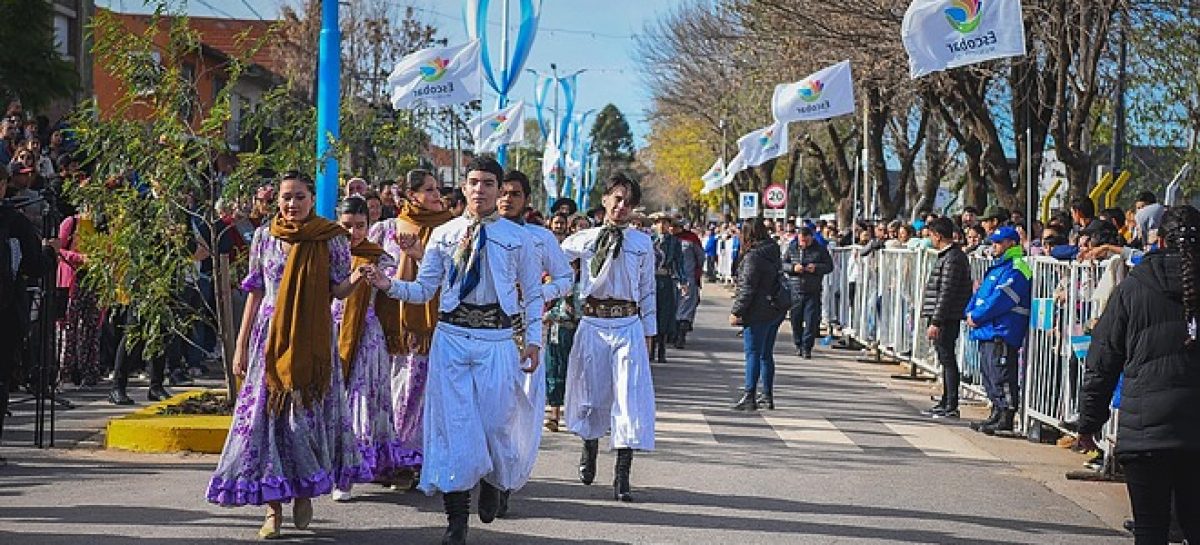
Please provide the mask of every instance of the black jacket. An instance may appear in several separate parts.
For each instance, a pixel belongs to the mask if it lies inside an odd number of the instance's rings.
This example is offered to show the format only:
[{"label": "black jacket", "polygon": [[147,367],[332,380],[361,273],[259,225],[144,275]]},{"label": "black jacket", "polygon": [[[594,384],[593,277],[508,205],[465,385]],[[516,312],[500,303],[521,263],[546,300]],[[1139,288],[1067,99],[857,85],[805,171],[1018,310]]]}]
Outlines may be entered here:
[{"label": "black jacket", "polygon": [[783,314],[772,309],[767,298],[775,292],[777,280],[781,266],[781,258],[778,244],[773,240],[768,239],[757,243],[744,253],[738,268],[735,293],[731,314],[740,317],[744,325],[772,323],[781,319]]},{"label": "black jacket", "polygon": [[964,311],[973,293],[973,281],[967,256],[958,244],[954,243],[939,252],[925,287],[921,314],[922,318],[928,318],[931,324],[936,325],[963,320]]},{"label": "black jacket", "polygon": [[[823,276],[832,272],[833,264],[831,257],[826,248],[814,241],[806,248],[801,248],[798,237],[789,243],[783,258],[783,269],[788,279],[793,294],[819,294],[822,290],[822,280]],[[799,273],[794,272],[794,266],[799,265],[808,265],[815,264],[815,271],[811,273],[807,272]]]},{"label": "black jacket", "polygon": [[1087,358],[1079,409],[1081,433],[1097,434],[1109,416],[1109,406],[1120,375],[1124,373],[1120,411],[1118,453],[1163,450],[1181,450],[1200,451],[1200,348],[1185,348],[1187,333],[1183,314],[1179,254],[1152,252],[1114,290],[1094,330]]}]

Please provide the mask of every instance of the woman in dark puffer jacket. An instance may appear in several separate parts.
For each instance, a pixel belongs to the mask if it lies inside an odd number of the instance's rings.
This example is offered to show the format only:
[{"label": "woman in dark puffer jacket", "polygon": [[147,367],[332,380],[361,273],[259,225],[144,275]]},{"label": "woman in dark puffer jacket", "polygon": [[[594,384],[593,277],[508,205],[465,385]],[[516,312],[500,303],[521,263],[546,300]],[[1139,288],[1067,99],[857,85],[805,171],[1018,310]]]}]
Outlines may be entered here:
[{"label": "woman in dark puffer jacket", "polygon": [[1181,525],[1189,543],[1200,543],[1200,343],[1196,327],[1200,316],[1200,211],[1190,205],[1169,208],[1159,232],[1160,249],[1150,253],[1114,291],[1094,331],[1080,398],[1080,445],[1095,449],[1094,437],[1109,417],[1109,406],[1119,377],[1124,374],[1116,454],[1124,467],[1134,519],[1136,545],[1167,544],[1172,495]]},{"label": "woman in dark puffer jacket", "polygon": [[[769,409],[774,409],[773,392],[774,368],[773,349],[778,330],[787,312],[786,308],[781,311],[772,308],[769,300],[781,278],[782,258],[779,245],[771,238],[769,230],[759,218],[748,220],[742,232],[744,254],[738,268],[736,291],[730,317],[730,325],[743,326],[743,334],[745,357],[745,389],[742,396],[733,408],[737,410],[756,410],[760,403]],[[763,382],[762,398],[756,400],[755,393],[760,376]]]}]

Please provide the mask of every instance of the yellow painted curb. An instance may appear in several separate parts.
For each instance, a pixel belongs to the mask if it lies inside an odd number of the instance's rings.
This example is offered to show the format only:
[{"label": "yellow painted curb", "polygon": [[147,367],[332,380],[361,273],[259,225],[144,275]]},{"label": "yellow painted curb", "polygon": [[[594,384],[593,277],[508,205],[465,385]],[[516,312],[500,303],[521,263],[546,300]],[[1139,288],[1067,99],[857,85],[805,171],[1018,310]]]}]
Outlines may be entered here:
[{"label": "yellow painted curb", "polygon": [[108,423],[105,444],[107,448],[140,452],[163,453],[186,451],[202,453],[221,453],[231,422],[231,416],[195,415],[158,415],[158,411],[163,407],[180,403],[186,399],[204,394],[203,389],[179,394],[167,400],[145,407],[127,415],[111,419]]}]

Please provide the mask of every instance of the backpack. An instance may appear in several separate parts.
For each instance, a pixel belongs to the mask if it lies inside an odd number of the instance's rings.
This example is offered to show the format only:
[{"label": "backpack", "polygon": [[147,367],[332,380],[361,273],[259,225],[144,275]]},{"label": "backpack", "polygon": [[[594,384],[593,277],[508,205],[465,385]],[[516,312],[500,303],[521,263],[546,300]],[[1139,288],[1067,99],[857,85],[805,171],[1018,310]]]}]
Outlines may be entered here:
[{"label": "backpack", "polygon": [[767,297],[767,301],[770,308],[778,313],[786,313],[793,305],[793,298],[785,274],[781,270],[777,272],[775,280],[775,286],[771,292]]}]

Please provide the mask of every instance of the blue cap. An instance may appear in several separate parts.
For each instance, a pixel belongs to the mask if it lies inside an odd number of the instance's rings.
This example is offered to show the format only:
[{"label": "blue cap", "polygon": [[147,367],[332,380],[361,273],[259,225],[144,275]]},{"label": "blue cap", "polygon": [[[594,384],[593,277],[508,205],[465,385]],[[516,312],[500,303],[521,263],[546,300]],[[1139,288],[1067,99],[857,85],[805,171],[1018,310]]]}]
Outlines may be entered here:
[{"label": "blue cap", "polygon": [[1016,229],[1010,226],[1002,226],[993,232],[988,238],[990,242],[997,243],[1005,240],[1009,240],[1020,243],[1020,236]]}]

